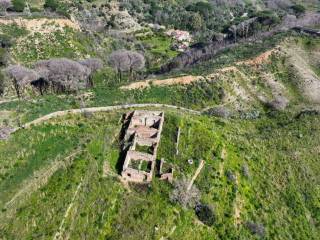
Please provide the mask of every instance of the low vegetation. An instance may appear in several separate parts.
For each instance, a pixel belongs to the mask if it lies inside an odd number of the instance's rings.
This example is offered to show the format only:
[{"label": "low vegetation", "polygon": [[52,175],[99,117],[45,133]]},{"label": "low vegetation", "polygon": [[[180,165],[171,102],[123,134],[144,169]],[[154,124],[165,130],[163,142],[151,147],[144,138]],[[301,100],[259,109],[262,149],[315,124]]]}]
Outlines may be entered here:
[{"label": "low vegetation", "polygon": [[[169,236],[174,240],[183,237],[194,238],[199,235],[214,238],[228,239],[239,236],[245,239],[253,239],[257,236],[289,238],[316,239],[319,233],[316,226],[319,222],[316,185],[309,183],[315,181],[318,174],[313,156],[318,153],[319,132],[318,115],[305,115],[298,119],[291,115],[267,116],[258,120],[222,120],[204,117],[186,116],[168,110],[158,156],[173,164],[177,179],[192,178],[201,158],[206,160],[205,166],[195,184],[198,189],[197,197],[202,204],[194,208],[183,208],[179,203],[171,202],[169,196],[174,189],[171,185],[155,179],[150,187],[142,188],[132,185],[130,194],[116,178],[120,144],[116,137],[122,126],[117,122],[122,113],[100,114],[86,118],[82,116],[70,116],[52,121],[40,126],[17,132],[9,142],[0,144],[1,151],[5,153],[1,159],[2,165],[0,186],[8,193],[1,196],[1,238],[42,237],[52,237],[58,232],[73,238],[94,236],[98,238],[156,237]],[[7,202],[24,186],[31,180],[34,173],[44,168],[58,157],[62,159],[70,154],[78,145],[82,151],[75,157],[70,166],[57,170],[48,181],[23,199],[5,207]],[[180,155],[175,155],[174,143],[177,126],[182,129],[179,151]],[[234,225],[236,207],[240,209],[239,225]],[[206,227],[200,224],[193,228],[188,227],[197,219],[210,227]],[[247,165],[251,176],[243,175],[242,165]],[[235,181],[228,180],[227,172],[232,172],[236,177]],[[109,176],[103,173],[107,164]],[[194,159],[191,165],[187,159]],[[25,141],[26,136],[32,141]],[[51,209],[56,209],[53,215]],[[241,205],[237,202],[241,198]],[[209,212],[202,209],[209,208]]]},{"label": "low vegetation", "polygon": [[[317,239],[320,234],[319,178],[320,130],[319,88],[320,84],[319,56],[320,42],[315,31],[301,33],[295,26],[318,28],[320,22],[319,7],[314,1],[275,0],[189,1],[182,0],[158,1],[127,0],[123,1],[1,0],[0,6],[0,147],[0,239]],[[165,111],[165,119],[157,155],[157,167],[163,159],[165,171],[173,171],[173,182],[168,182],[156,177],[147,185],[132,184],[124,181],[119,175],[123,158],[121,132],[123,114],[133,108],[104,112],[91,112],[87,108],[138,103],[169,104],[177,107],[136,107],[140,109]],[[38,118],[57,111],[66,113],[37,124],[27,124]],[[137,150],[150,152],[153,148],[137,145]],[[136,167],[147,170],[150,166],[142,164]],[[129,88],[133,85],[144,87]]]}]

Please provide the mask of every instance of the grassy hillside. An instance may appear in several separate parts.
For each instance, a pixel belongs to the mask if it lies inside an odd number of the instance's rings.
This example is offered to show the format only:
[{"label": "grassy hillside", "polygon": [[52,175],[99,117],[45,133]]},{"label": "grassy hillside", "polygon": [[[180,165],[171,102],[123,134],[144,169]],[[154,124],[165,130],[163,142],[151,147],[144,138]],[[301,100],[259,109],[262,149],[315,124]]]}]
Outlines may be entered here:
[{"label": "grassy hillside", "polygon": [[[0,239],[124,239],[128,240],[153,239],[227,239],[318,239],[320,235],[320,94],[320,38],[292,31],[287,31],[268,34],[288,14],[301,14],[305,11],[318,11],[318,1],[276,1],[232,0],[188,1],[182,0],[160,1],[151,0],[105,1],[100,0],[76,1],[62,1],[28,0],[31,15],[8,9],[0,20],[0,71],[12,64],[24,65],[32,70],[36,61],[55,58],[68,58],[76,61],[97,56],[101,61],[102,68],[87,75],[89,86],[85,89],[55,91],[49,84],[43,93],[31,83],[44,84],[50,68],[40,69],[38,79],[22,87],[22,99],[16,97],[16,83],[8,76],[0,74],[0,139],[3,129],[17,128],[7,140],[0,140]],[[120,176],[123,159],[121,132],[123,114],[132,109],[90,113],[84,110],[81,114],[68,114],[50,119],[36,125],[23,125],[38,118],[57,111],[140,103],[156,103],[173,105],[177,108],[160,107],[143,109],[164,111],[165,119],[156,162],[163,159],[174,168],[174,183],[161,181],[156,175],[148,186],[124,182]],[[208,42],[218,42],[233,45],[211,58],[165,74],[158,74],[158,70],[180,53],[173,47],[178,42],[164,32],[173,28],[189,31],[200,50]],[[171,199],[178,182],[189,181],[203,159],[205,164],[194,184],[198,191],[199,201],[195,207],[185,207]],[[111,53],[123,49],[142,54],[143,69],[128,68],[119,74],[109,58]],[[254,24],[248,26],[247,37],[244,26],[239,28],[238,44],[234,44],[235,36],[230,27],[254,18]],[[60,73],[76,83],[74,71]],[[178,155],[176,149],[177,131],[181,130]],[[55,70],[64,68],[60,61],[56,61]],[[23,72],[21,79],[27,83],[28,73]],[[252,41],[256,35],[263,32],[265,36]],[[196,114],[178,108],[196,109]],[[133,84],[141,84],[141,88],[129,88]],[[91,70],[81,64],[83,72]]]},{"label": "grassy hillside", "polygon": [[[319,232],[320,211],[318,181],[319,169],[316,156],[319,156],[319,115],[303,115],[299,117],[282,114],[264,117],[257,120],[224,120],[180,114],[166,110],[166,119],[159,152],[158,159],[163,157],[174,166],[177,178],[192,176],[201,158],[206,161],[205,167],[196,183],[201,192],[201,201],[213,207],[215,219],[213,226],[209,227],[199,221],[193,209],[185,209],[169,201],[169,195],[173,187],[169,184],[155,179],[150,187],[130,186],[130,192],[117,178],[119,151],[118,133],[121,127],[118,120],[122,113],[100,114],[87,118],[80,116],[71,116],[51,121],[43,125],[20,131],[8,142],[0,145],[1,151],[5,153],[1,158],[2,173],[0,187],[5,194],[1,194],[0,237],[4,239],[52,238],[56,234],[73,239],[85,238],[106,239],[157,239],[163,237],[174,239],[210,239],[214,238],[227,239],[233,238],[254,239],[258,238],[248,227],[249,222],[261,225],[266,239],[282,238],[287,239],[317,239]],[[46,180],[44,175],[34,180],[35,172],[46,171],[58,158],[62,159],[76,151],[75,142],[78,149],[71,162],[51,173],[52,177]],[[181,154],[175,156],[174,141],[177,127],[181,127],[182,132],[179,150]],[[50,141],[65,143],[62,145],[53,144],[48,145]],[[194,159],[194,164],[188,165],[187,159]],[[19,195],[24,189],[28,190],[25,194]]]}]

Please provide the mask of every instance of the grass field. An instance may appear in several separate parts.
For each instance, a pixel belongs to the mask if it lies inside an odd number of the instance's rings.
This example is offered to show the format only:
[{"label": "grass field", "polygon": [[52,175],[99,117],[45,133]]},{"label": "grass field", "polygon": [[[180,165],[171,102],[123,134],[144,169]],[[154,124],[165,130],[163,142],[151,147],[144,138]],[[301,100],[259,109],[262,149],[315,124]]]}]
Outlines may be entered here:
[{"label": "grass field", "polygon": [[[238,238],[243,239],[255,239],[259,237],[248,230],[247,221],[263,225],[265,239],[316,239],[319,234],[320,211],[317,178],[320,170],[317,166],[320,139],[319,116],[313,115],[303,115],[298,118],[294,116],[281,114],[262,118],[258,120],[222,120],[213,118],[185,115],[166,110],[165,123],[158,155],[158,159],[163,158],[174,166],[176,179],[191,178],[201,159],[206,161],[205,167],[196,183],[201,192],[201,201],[213,207],[215,215],[215,224],[210,227],[200,223],[193,209],[184,209],[180,206],[169,201],[172,186],[155,178],[151,186],[147,187],[131,186],[131,193],[117,180],[117,164],[119,157],[119,143],[117,138],[121,125],[118,121],[122,112],[95,115],[89,118],[81,116],[67,116],[30,129],[18,131],[8,143],[1,143],[0,150],[6,154],[1,158],[2,174],[0,185],[6,194],[1,194],[0,237],[4,239],[52,238],[56,234],[73,239],[85,238],[106,239],[157,239],[161,237],[169,237],[173,239],[211,239],[215,238],[226,239]],[[7,207],[4,205],[23,187],[33,180],[33,173],[44,168],[59,156],[63,158],[75,150],[75,145],[81,146],[81,153],[77,154],[69,166],[58,169],[46,182],[41,184],[30,193]],[[174,145],[177,127],[181,127],[180,154],[176,157]],[[188,158],[195,160],[192,165],[187,163]],[[58,142],[53,144],[48,147],[49,142]]]}]

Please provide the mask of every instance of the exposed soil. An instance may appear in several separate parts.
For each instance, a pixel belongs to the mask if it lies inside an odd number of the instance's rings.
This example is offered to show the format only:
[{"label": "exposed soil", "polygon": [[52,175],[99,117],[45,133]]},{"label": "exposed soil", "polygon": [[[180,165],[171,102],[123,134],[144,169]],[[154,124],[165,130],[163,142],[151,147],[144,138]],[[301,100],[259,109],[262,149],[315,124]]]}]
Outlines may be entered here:
[{"label": "exposed soil", "polygon": [[301,49],[296,47],[294,48],[288,46],[286,50],[286,54],[287,53],[289,57],[289,61],[294,71],[298,77],[299,78],[299,82],[297,83],[300,88],[302,94],[312,103],[316,104],[320,104],[320,80],[316,73],[313,71],[311,67],[309,62],[307,61],[308,57],[305,52]]},{"label": "exposed soil", "polygon": [[[156,79],[151,79],[143,81],[136,82],[128,85],[127,86],[123,86],[119,89],[126,90],[141,89],[149,87],[153,85],[160,86],[177,85],[181,85],[190,84],[194,82],[201,81],[205,79],[204,77],[200,76],[196,76],[188,75],[186,76],[178,77],[174,78],[170,78],[162,80]],[[218,77],[222,74],[229,72],[237,72],[241,74],[239,70],[236,66],[245,65],[254,66],[252,65],[257,66],[262,64],[266,62],[270,59],[270,56],[278,52],[279,50],[280,49],[277,48],[273,49],[263,53],[255,58],[244,61],[240,61],[235,64],[235,66],[232,66],[227,67],[219,69],[216,72],[209,75],[205,78],[212,78]]]},{"label": "exposed soil", "polygon": [[152,79],[144,81],[137,82],[130,84],[126,86],[123,86],[119,89],[126,90],[141,89],[149,87],[153,85],[159,86],[172,85],[177,85],[182,84],[180,85],[188,84],[201,80],[205,79],[204,78],[200,76],[196,76],[188,75],[186,76],[179,77],[173,78],[169,78],[164,80],[154,79],[155,80]]},{"label": "exposed soil", "polygon": [[253,65],[258,66],[269,61],[271,56],[274,54],[277,54],[279,52],[279,48],[277,47],[275,48],[270,50],[263,53],[256,57],[252,59],[237,62],[236,65]]},{"label": "exposed soil", "polygon": [[64,27],[68,27],[71,28],[75,30],[80,30],[80,29],[79,25],[75,23],[68,19],[51,19],[47,18],[31,19],[25,19],[18,17],[20,18],[10,19],[0,19],[0,24],[8,25],[13,24],[17,24],[18,26],[26,28],[28,31],[32,32],[48,33],[56,31],[60,29],[61,31]]}]

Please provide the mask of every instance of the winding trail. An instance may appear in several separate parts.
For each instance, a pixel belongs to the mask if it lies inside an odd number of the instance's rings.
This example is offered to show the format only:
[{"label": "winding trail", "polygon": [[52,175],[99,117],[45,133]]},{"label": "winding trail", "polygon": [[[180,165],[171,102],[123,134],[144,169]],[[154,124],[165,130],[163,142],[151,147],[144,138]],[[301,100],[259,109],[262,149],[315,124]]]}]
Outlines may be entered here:
[{"label": "winding trail", "polygon": [[[173,109],[196,115],[201,115],[201,112],[199,111],[189,109],[172,105],[162,104],[151,103],[147,103],[145,104],[126,104],[110,106],[102,107],[83,108],[81,109],[72,109],[54,112],[36,119],[23,125],[21,128],[26,128],[30,127],[31,126],[36,125],[49,120],[53,118],[64,116],[70,114],[92,113],[99,112],[106,112],[124,109],[133,108],[143,108],[147,107],[162,108],[166,108]],[[14,132],[20,129],[20,128],[15,128]]]}]

